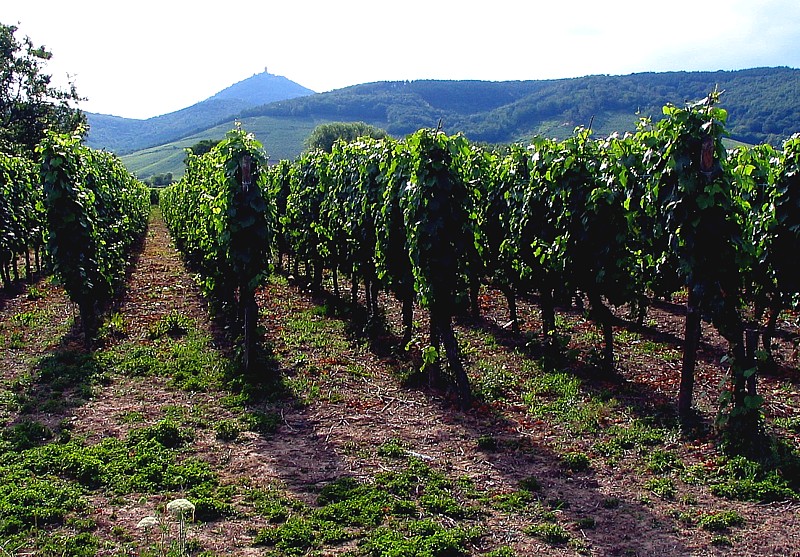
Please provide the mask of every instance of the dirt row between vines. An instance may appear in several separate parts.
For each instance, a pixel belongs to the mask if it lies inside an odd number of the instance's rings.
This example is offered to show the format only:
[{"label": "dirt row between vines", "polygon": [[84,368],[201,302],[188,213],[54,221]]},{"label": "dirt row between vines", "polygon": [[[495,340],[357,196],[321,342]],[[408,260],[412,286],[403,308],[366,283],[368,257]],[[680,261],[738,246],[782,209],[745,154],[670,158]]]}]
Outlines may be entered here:
[{"label": "dirt row between vines", "polygon": [[[476,556],[506,544],[520,555],[800,555],[800,505],[792,502],[762,505],[729,501],[712,496],[705,486],[681,485],[678,499],[660,499],[644,488],[647,475],[634,459],[608,465],[592,448],[592,435],[573,435],[564,427],[530,415],[523,401],[476,405],[468,411],[459,411],[448,391],[401,381],[398,376],[418,364],[393,347],[399,329],[399,309],[389,296],[382,296],[388,330],[369,338],[351,332],[349,322],[316,310],[328,300],[313,297],[284,280],[271,281],[259,295],[266,337],[280,372],[287,377],[314,380],[315,395],[302,403],[287,401],[280,406],[282,422],[275,436],[244,432],[233,443],[217,440],[212,429],[199,429],[189,453],[212,464],[224,483],[280,487],[301,501],[312,502],[319,488],[345,475],[367,482],[385,467],[374,451],[389,439],[397,440],[413,454],[453,478],[468,477],[484,492],[511,493],[524,478],[536,476],[547,499],[567,503],[555,507],[558,518],[582,544],[581,554],[572,546],[548,544],[523,532],[530,521],[522,514],[491,512],[477,521],[486,533],[474,550]],[[214,341],[221,352],[231,353],[225,335],[209,317],[209,309],[177,253],[161,218],[152,219],[141,251],[131,271],[124,297],[116,311],[124,323],[127,342],[148,344],[147,330],[167,313],[175,311],[194,320]],[[93,443],[109,436],[122,438],[132,426],[120,417],[136,413],[144,417],[137,425],[156,423],[171,407],[205,408],[212,423],[233,416],[220,402],[226,393],[192,393],[170,388],[165,378],[114,376],[66,415],[35,414],[36,418],[52,425],[68,419],[74,437]],[[61,290],[45,281],[38,282],[33,296],[22,292],[0,298],[0,318],[7,341],[0,349],[4,386],[31,380],[39,360],[61,347],[79,344],[78,332],[69,329],[76,312]],[[621,401],[618,410],[600,419],[605,427],[670,410],[675,397],[680,362],[668,358],[655,362],[632,342],[619,341],[619,378],[595,379],[585,360],[594,328],[576,313],[565,312],[574,335],[570,347],[582,354],[571,368],[593,391],[610,393]],[[481,298],[483,319],[459,323],[458,332],[470,373],[475,374],[480,360],[500,361],[512,371],[523,364],[532,337],[508,333],[503,299],[489,290]],[[126,496],[122,502],[103,495],[92,495],[98,534],[114,548],[120,527],[143,548],[146,542],[136,522],[182,493]],[[189,536],[219,555],[263,555],[264,549],[251,546],[254,533],[268,524],[237,499],[242,515],[190,526]],[[769,417],[798,415],[800,396],[792,342],[778,339],[783,374],[762,379]],[[697,405],[707,421],[713,418],[721,372],[722,342],[707,328],[698,368]],[[745,525],[733,532],[733,548],[711,546],[713,533],[685,525],[675,517],[678,508],[693,512],[734,509],[745,518]],[[330,323],[331,342],[323,347],[287,341],[286,329],[300,311]],[[652,309],[647,323],[651,334],[679,349],[682,321],[679,305]],[[673,438],[666,444],[688,464],[710,462],[718,453],[710,433],[690,439]],[[565,469],[562,455],[577,450],[591,456],[591,469],[577,472]],[[538,313],[532,300],[521,302],[522,331],[538,331]],[[354,546],[325,548],[320,555],[340,555]],[[577,526],[582,518],[592,517],[597,525],[590,529]],[[425,336],[423,314],[417,311],[419,339]],[[496,444],[491,451],[477,441],[491,437]],[[484,340],[488,330],[498,342],[490,347]],[[17,416],[4,410],[3,421],[11,424]],[[678,501],[691,499],[695,502],[685,509]],[[27,318],[34,326],[16,326]]]}]

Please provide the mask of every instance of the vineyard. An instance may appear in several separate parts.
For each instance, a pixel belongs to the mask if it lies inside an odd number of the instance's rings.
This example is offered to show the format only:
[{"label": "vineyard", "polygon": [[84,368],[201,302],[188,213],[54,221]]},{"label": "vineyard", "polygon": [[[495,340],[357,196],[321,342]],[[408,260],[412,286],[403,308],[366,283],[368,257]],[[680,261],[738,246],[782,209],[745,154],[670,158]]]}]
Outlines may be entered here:
[{"label": "vineyard", "polygon": [[666,106],[660,122],[642,121],[637,133],[598,139],[581,127],[564,141],[536,138],[530,144],[491,148],[429,128],[399,139],[358,139],[271,165],[261,145],[239,128],[201,157],[188,154],[185,178],[160,192],[151,192],[126,172],[116,157],[84,147],[78,135],[49,134],[38,146],[36,162],[4,155],[0,160],[0,254],[2,261],[0,414],[0,555],[330,555],[414,557],[564,555],[800,555],[800,378],[797,371],[800,222],[800,136],[776,149],[767,145],[724,149],[726,115],[714,93],[687,107]]}]

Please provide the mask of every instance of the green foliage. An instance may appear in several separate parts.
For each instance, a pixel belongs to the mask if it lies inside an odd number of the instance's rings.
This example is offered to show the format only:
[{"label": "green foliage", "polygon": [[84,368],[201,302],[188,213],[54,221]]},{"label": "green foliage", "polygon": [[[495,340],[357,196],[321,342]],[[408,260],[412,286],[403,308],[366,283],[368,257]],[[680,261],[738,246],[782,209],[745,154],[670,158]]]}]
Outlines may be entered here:
[{"label": "green foliage", "polygon": [[409,556],[428,557],[457,557],[469,555],[468,544],[479,537],[477,532],[462,527],[446,528],[430,520],[423,520],[397,524],[392,527],[381,527],[373,530],[360,546],[360,551],[363,555],[371,557]]},{"label": "green foliage", "polygon": [[512,513],[518,513],[527,509],[534,503],[535,499],[531,492],[523,489],[520,490],[493,495],[491,499],[492,505],[495,508],[502,511]]},{"label": "green foliage", "polygon": [[283,419],[280,414],[272,412],[251,411],[244,414],[241,418],[241,422],[247,431],[253,431],[265,435],[271,435],[275,433],[283,422]]},{"label": "green foliage", "polygon": [[569,452],[561,456],[561,466],[574,472],[580,472],[587,471],[591,466],[591,460],[585,453],[579,452]]},{"label": "green foliage", "polygon": [[20,451],[32,448],[40,445],[53,438],[53,432],[46,426],[37,421],[24,420],[0,431],[0,439],[7,444],[7,450],[16,451]]},{"label": "green foliage", "polygon": [[536,537],[549,544],[555,545],[567,543],[571,538],[571,537],[567,530],[562,526],[558,524],[547,522],[535,524],[525,528],[525,533],[532,536]]},{"label": "green foliage", "polygon": [[316,510],[311,514],[316,518],[345,526],[379,526],[394,507],[395,498],[391,495],[370,486],[356,484],[351,478],[344,478],[326,486],[319,495],[317,503],[323,507]]},{"label": "green foliage", "polygon": [[169,418],[165,418],[154,425],[136,429],[129,434],[128,441],[137,444],[149,441],[153,441],[166,448],[175,449],[183,447],[194,439],[194,435],[191,431],[180,428],[180,426]]},{"label": "green foliage", "polygon": [[[261,145],[242,130],[232,130],[223,141],[202,156],[189,155],[187,173],[181,181],[165,189],[161,196],[161,206],[165,220],[176,243],[190,264],[200,272],[203,289],[222,302],[230,302],[239,289],[252,290],[261,282],[267,270],[271,233],[272,209],[262,194],[267,175],[267,159]],[[242,190],[242,168],[245,160],[251,160],[251,187]]]},{"label": "green foliage", "polygon": [[238,437],[241,431],[239,423],[235,420],[231,419],[225,419],[215,422],[214,429],[216,436],[216,438],[222,441],[235,441]]},{"label": "green foliage", "polygon": [[648,480],[645,484],[646,489],[651,491],[658,496],[664,499],[673,499],[677,491],[674,482],[671,478],[659,477]]},{"label": "green foliage", "polygon": [[310,550],[324,551],[325,547],[351,539],[358,540],[357,555],[396,555],[441,556],[468,555],[467,545],[481,537],[477,530],[442,522],[433,516],[446,516],[448,521],[474,517],[478,509],[467,505],[460,489],[467,489],[469,482],[453,482],[421,461],[410,458],[400,470],[378,473],[373,484],[360,482],[353,477],[341,477],[320,489],[314,508],[284,497],[278,490],[250,490],[245,498],[253,504],[256,512],[268,519],[272,525],[258,532],[255,543],[272,547],[280,555],[301,555]]},{"label": "green foliage", "polygon": [[10,286],[12,278],[10,268],[12,261],[29,250],[41,248],[44,242],[45,224],[45,216],[41,188],[36,185],[38,181],[34,164],[28,159],[10,156],[0,152],[0,275],[4,286]]},{"label": "green foliage", "polygon": [[79,135],[58,135],[50,132],[37,149],[41,162],[40,172],[44,188],[44,202],[47,209],[48,247],[54,270],[70,297],[80,307],[84,330],[88,338],[94,335],[99,312],[108,304],[123,281],[130,250],[145,229],[150,210],[149,190],[126,171],[119,159],[109,153],[90,150],[81,144]]},{"label": "green foliage", "polygon": [[797,473],[800,468],[800,458],[795,452],[790,451],[782,455],[775,454],[764,463],[741,456],[735,456],[727,460],[717,474],[716,478],[711,479],[711,493],[730,499],[760,502],[769,502],[794,499],[800,498],[800,484],[797,480]]},{"label": "green foliage", "polygon": [[658,449],[655,449],[650,452],[647,459],[648,460],[647,467],[649,471],[659,474],[663,474],[675,470],[680,470],[684,468],[683,464],[675,453]]},{"label": "green foliage", "polygon": [[401,441],[397,439],[389,439],[378,447],[377,455],[390,458],[402,458],[406,456],[407,452]]},{"label": "green foliage", "polygon": [[532,376],[523,386],[522,399],[529,406],[529,411],[533,416],[555,418],[566,424],[574,431],[595,431],[599,426],[600,416],[606,411],[610,403],[605,402],[583,392],[580,379],[571,374],[564,372],[544,372]]},{"label": "green foliage", "polygon": [[0,151],[7,152],[17,151],[31,157],[35,147],[48,130],[70,133],[86,121],[83,113],[71,105],[80,99],[71,82],[67,91],[57,88],[51,82],[51,76],[45,73],[45,66],[53,54],[43,46],[35,47],[30,38],[26,37],[20,41],[16,38],[17,26],[0,24],[0,50],[4,54],[0,59]]},{"label": "green foliage", "polygon": [[302,517],[292,517],[282,524],[278,526],[263,529],[258,532],[253,543],[257,545],[272,546],[281,551],[283,555],[292,556],[304,556],[310,550],[321,547],[325,543],[332,543],[344,541],[349,536],[343,529],[331,523]]},{"label": "green foliage", "polygon": [[187,489],[203,489],[205,493],[213,493],[217,480],[209,465],[196,459],[188,458],[178,461],[178,450],[191,439],[191,434],[179,428],[167,419],[154,425],[133,430],[125,441],[108,437],[96,445],[85,446],[75,441],[60,444],[52,443],[27,449],[17,453],[5,453],[0,465],[6,478],[15,478],[19,486],[32,485],[29,476],[49,479],[50,489],[72,490],[79,495],[81,486],[90,489],[102,487],[116,493],[177,491]]},{"label": "green foliage", "polygon": [[285,522],[292,513],[302,513],[308,511],[307,507],[298,501],[293,500],[286,497],[276,489],[249,489],[245,494],[245,500],[254,506],[255,512],[267,519],[270,524],[277,524]]},{"label": "green foliage", "polygon": [[352,142],[358,139],[367,137],[375,139],[381,139],[389,136],[385,131],[370,125],[363,122],[333,122],[318,125],[304,142],[304,146],[306,150],[310,151],[318,149],[330,153],[334,145],[337,141]]},{"label": "green foliage", "polygon": [[152,340],[158,339],[167,336],[173,338],[178,338],[184,336],[196,327],[193,320],[180,312],[173,310],[149,327],[147,337]]},{"label": "green foliage", "polygon": [[596,450],[610,459],[615,460],[621,458],[627,451],[634,450],[642,454],[652,451],[656,447],[664,443],[666,431],[652,426],[642,420],[635,420],[627,427],[616,425],[605,430],[609,437],[608,441],[601,441],[594,446]]},{"label": "green foliage", "polygon": [[68,513],[85,509],[87,505],[78,486],[59,479],[49,478],[37,478],[16,467],[3,466],[5,480],[0,489],[0,533],[7,535],[26,531],[46,525],[63,522]]},{"label": "green foliage", "polygon": [[517,555],[511,547],[507,546],[503,546],[499,548],[492,551],[488,553],[486,557],[517,557]]},{"label": "green foliage", "polygon": [[205,139],[196,143],[187,149],[192,155],[197,156],[201,156],[215,148],[222,140],[213,140]]},{"label": "green foliage", "polygon": [[469,143],[461,136],[449,137],[435,130],[421,130],[405,139],[412,163],[410,179],[400,200],[407,232],[408,253],[411,259],[416,291],[422,305],[431,309],[431,313],[449,317],[456,314],[466,300],[466,291],[470,278],[479,272],[478,250],[476,245],[475,214],[476,192],[470,188],[466,167],[469,161]]},{"label": "green foliage", "polygon": [[732,527],[744,525],[745,521],[741,515],[735,511],[722,511],[722,512],[704,515],[699,519],[698,524],[702,529],[710,531],[723,531]]}]

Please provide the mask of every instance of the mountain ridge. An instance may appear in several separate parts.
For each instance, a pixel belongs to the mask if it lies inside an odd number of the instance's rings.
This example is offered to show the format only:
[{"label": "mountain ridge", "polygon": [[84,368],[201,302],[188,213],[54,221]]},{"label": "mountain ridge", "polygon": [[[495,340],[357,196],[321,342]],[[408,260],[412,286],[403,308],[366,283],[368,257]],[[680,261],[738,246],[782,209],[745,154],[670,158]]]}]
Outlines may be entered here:
[{"label": "mountain ridge", "polygon": [[238,82],[202,101],[176,111],[142,120],[87,112],[89,127],[87,143],[90,147],[107,149],[121,155],[137,150],[165,143],[207,129],[240,113],[248,108],[305,95],[311,95],[315,92],[285,77],[271,74],[265,71]]},{"label": "mountain ridge", "polygon": [[[392,136],[401,137],[422,127],[436,127],[440,120],[446,133],[464,133],[472,142],[505,143],[528,140],[536,135],[566,138],[577,125],[591,126],[597,135],[634,130],[641,117],[662,118],[662,106],[700,99],[716,88],[723,90],[722,104],[730,116],[727,127],[733,140],[749,143],[769,142],[777,145],[800,127],[800,70],[786,67],[710,72],[647,72],[624,75],[597,75],[563,79],[495,82],[431,80],[377,82],[355,85],[323,93],[307,94],[262,104],[217,95],[184,111],[210,109],[204,116],[205,128],[189,114],[173,113],[170,121],[185,124],[160,130],[161,135],[146,135],[126,129],[124,120],[92,120],[102,128],[90,130],[90,140],[98,138],[113,127],[117,144],[127,143],[123,159],[130,169],[142,177],[168,172],[181,176],[183,149],[202,139],[220,139],[237,121],[260,140],[272,157],[293,158],[302,150],[303,140],[317,124],[336,121],[360,121],[386,129]],[[253,84],[250,78],[237,84],[243,91]],[[153,126],[168,122],[153,118]]]}]

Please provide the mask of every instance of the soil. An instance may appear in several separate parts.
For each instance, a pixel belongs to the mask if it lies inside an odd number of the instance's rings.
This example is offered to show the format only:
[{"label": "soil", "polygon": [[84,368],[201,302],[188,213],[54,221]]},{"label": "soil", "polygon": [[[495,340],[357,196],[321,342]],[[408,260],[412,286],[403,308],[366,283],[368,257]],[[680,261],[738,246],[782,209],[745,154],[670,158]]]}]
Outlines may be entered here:
[{"label": "soil", "polygon": [[[368,481],[384,466],[374,449],[389,439],[397,439],[414,454],[452,478],[470,477],[478,488],[495,494],[514,491],[525,477],[536,476],[547,500],[567,502],[555,510],[559,520],[581,544],[583,553],[569,545],[549,545],[523,532],[530,523],[527,517],[493,511],[478,521],[486,533],[473,553],[479,556],[506,544],[520,556],[592,555],[689,556],[800,556],[800,502],[765,504],[735,502],[712,496],[707,486],[680,484],[677,497],[663,500],[644,488],[649,474],[631,457],[610,465],[593,447],[598,436],[573,434],[561,425],[532,417],[523,402],[479,403],[461,411],[447,388],[403,381],[398,376],[419,363],[395,347],[401,330],[400,308],[389,295],[382,295],[386,329],[369,337],[353,333],[358,316],[340,322],[337,354],[309,346],[287,346],[280,335],[293,313],[331,302],[329,297],[312,296],[290,281],[271,281],[258,295],[266,341],[285,375],[296,374],[296,362],[317,370],[321,395],[306,404],[288,402],[281,406],[282,421],[278,433],[269,437],[243,431],[235,442],[220,442],[211,430],[198,430],[191,454],[212,464],[224,483],[238,484],[245,477],[252,485],[279,486],[298,498],[313,503],[315,489],[345,475]],[[684,316],[678,302],[651,307],[643,334],[634,341],[618,340],[616,377],[601,377],[590,363],[592,325],[575,310],[563,307],[559,312],[572,324],[570,347],[580,354],[569,367],[590,391],[611,393],[619,402],[618,411],[608,415],[606,425],[674,412],[681,359],[655,359],[636,345],[648,339],[667,343],[679,356]],[[173,309],[192,318],[208,332],[221,352],[232,353],[224,332],[209,316],[209,308],[174,247],[161,218],[153,218],[117,311],[124,319],[128,341],[147,342],[146,332],[155,321]],[[213,408],[215,421],[230,416],[217,393],[190,393],[170,388],[164,379],[113,376],[86,401],[65,415],[41,417],[52,422],[71,420],[73,435],[94,443],[107,436],[122,437],[131,426],[118,418],[131,411],[143,414],[145,424],[159,420],[169,406]],[[19,342],[0,347],[4,385],[23,380],[35,372],[36,362],[61,344],[80,343],[80,334],[70,329],[76,310],[58,286],[41,279],[36,285],[44,297],[29,297],[24,290],[0,296],[0,321]],[[489,288],[481,297],[481,319],[461,319],[456,326],[468,371],[474,373],[483,351],[494,350],[510,369],[520,366],[540,324],[534,298],[520,301],[521,334],[510,333],[504,298]],[[724,343],[710,327],[704,327],[694,398],[702,426],[689,437],[677,436],[666,445],[687,464],[712,463],[719,454],[713,428],[720,382],[725,379]],[[777,372],[759,379],[767,420],[800,416],[800,378],[795,351],[797,330],[788,318],[776,343]],[[219,555],[264,555],[264,549],[251,546],[254,534],[266,521],[245,513],[240,517],[190,525],[189,537]],[[138,520],[178,494],[127,496],[122,504],[94,495],[99,538],[115,540],[115,527],[122,527],[143,545],[145,541],[135,527]],[[746,523],[729,533],[733,547],[711,545],[715,534],[677,520],[676,510],[696,513],[736,510]],[[564,469],[562,454],[579,450],[592,457],[590,470],[575,472]],[[28,313],[39,319],[37,327],[15,327],[13,317]],[[477,336],[489,329],[499,341],[493,349],[482,345]],[[477,439],[492,435],[498,442],[496,450],[481,449]],[[417,309],[417,336],[425,338],[424,313]],[[575,524],[583,517],[595,518],[596,527],[582,529]],[[323,550],[322,555],[343,554],[351,545]],[[780,433],[797,447],[800,443],[787,432]],[[7,423],[16,418],[10,414],[1,416]],[[347,371],[357,365],[364,373]]]}]

